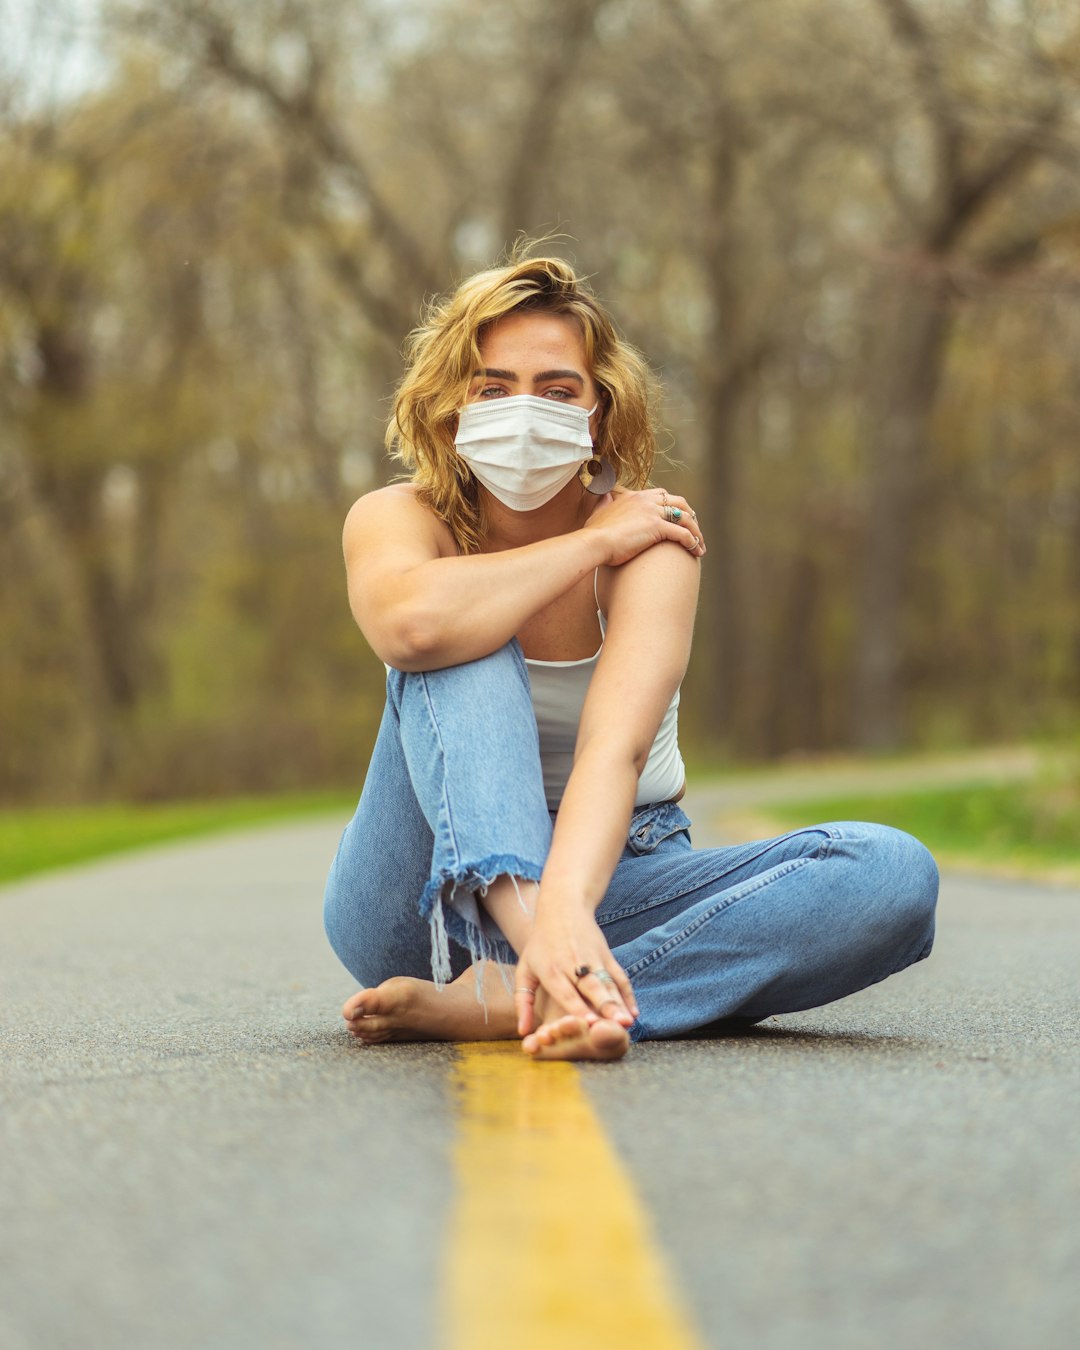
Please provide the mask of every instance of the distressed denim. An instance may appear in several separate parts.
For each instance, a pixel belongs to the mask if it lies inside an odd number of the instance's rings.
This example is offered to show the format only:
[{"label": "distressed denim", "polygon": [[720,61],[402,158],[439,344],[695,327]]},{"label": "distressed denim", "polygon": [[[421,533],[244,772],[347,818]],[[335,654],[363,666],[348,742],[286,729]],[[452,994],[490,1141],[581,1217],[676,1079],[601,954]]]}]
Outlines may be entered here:
[{"label": "distressed denim", "polygon": [[[596,916],[613,953],[632,981],[640,1011],[631,1039],[674,1036],[726,1018],[748,1022],[828,1003],[883,979],[930,954],[939,875],[930,853],[912,836],[882,825],[838,821],[731,847],[693,849],[688,818],[679,805],[667,801],[635,810],[625,847]],[[483,958],[513,964],[514,952],[480,901],[488,885],[499,875],[539,881],[552,837],[552,818],[546,806],[527,668],[518,642],[512,641],[486,658],[429,673],[388,672],[386,708],[356,813],[345,829],[325,889],[324,916],[327,935],[340,960],[363,987],[403,973],[444,983]]]}]

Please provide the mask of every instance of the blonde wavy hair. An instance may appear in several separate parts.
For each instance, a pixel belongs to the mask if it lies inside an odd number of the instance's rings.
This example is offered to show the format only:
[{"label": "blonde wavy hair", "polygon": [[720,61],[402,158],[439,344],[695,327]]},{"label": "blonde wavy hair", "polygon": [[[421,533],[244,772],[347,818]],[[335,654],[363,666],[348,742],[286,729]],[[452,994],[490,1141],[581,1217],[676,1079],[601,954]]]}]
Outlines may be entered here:
[{"label": "blonde wavy hair", "polygon": [[513,257],[508,264],[469,276],[451,293],[430,303],[405,345],[406,371],[397,389],[386,437],[388,450],[408,471],[408,479],[417,486],[419,499],[446,522],[463,554],[480,550],[487,527],[477,483],[454,445],[458,414],[466,399],[473,374],[482,364],[479,347],[486,329],[509,314],[531,312],[572,317],[581,332],[588,368],[601,393],[600,419],[594,441],[594,454],[608,458],[615,468],[619,483],[636,490],[647,486],[657,454],[658,383],[641,355],[621,338],[594,294],[568,263],[556,257]]}]

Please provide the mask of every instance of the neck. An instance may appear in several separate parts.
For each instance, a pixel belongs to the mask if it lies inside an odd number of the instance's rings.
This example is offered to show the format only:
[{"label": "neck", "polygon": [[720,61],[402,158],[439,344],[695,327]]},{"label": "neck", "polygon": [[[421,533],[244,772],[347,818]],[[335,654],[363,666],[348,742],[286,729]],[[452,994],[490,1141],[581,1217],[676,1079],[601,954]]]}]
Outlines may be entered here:
[{"label": "neck", "polygon": [[483,489],[488,526],[486,534],[486,542],[489,549],[506,549],[518,547],[571,532],[582,527],[589,518],[601,499],[586,492],[576,477],[545,505],[532,511],[522,512],[511,510]]}]

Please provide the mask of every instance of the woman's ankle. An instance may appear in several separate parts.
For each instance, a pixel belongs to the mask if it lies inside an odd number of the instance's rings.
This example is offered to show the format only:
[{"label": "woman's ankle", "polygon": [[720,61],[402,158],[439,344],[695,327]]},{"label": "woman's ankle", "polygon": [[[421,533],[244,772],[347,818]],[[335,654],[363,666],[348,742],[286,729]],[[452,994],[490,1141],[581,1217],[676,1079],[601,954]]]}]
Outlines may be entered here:
[{"label": "woman's ankle", "polygon": [[516,953],[520,954],[531,935],[535,917],[538,883],[521,879],[508,874],[503,874],[496,878],[480,897],[480,902],[495,922]]}]

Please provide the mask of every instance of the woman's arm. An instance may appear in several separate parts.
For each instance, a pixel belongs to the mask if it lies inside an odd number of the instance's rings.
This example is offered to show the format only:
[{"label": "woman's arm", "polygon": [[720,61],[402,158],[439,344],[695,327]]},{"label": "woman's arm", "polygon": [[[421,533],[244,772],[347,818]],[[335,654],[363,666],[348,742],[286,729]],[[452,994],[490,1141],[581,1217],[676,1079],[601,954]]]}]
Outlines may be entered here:
[{"label": "woman's arm", "polygon": [[622,562],[666,538],[679,541],[684,551],[697,540],[687,529],[663,519],[655,495],[618,490],[592,513],[583,528],[527,545],[490,554],[457,556],[447,528],[404,486],[392,486],[361,497],[349,513],[342,536],[353,615],[375,653],[388,664],[405,671],[438,669],[483,657],[505,644],[528,620],[601,564]]},{"label": "woman's arm", "polygon": [[[541,882],[534,927],[521,957],[516,985],[531,985],[536,979],[567,1011],[594,1018],[601,1004],[587,1004],[570,977],[577,966],[605,967],[616,976],[625,1006],[636,1016],[632,989],[611,954],[594,917],[623,850],[639,777],[665,712],[684,675],[689,656],[699,579],[698,563],[682,548],[665,546],[648,550],[612,573],[604,648],[590,685],[580,724],[574,764],[559,810],[553,840]],[[531,1001],[519,997],[519,1030],[526,1035],[531,1028]],[[583,990],[590,998],[610,997],[610,990],[594,982]]]}]

